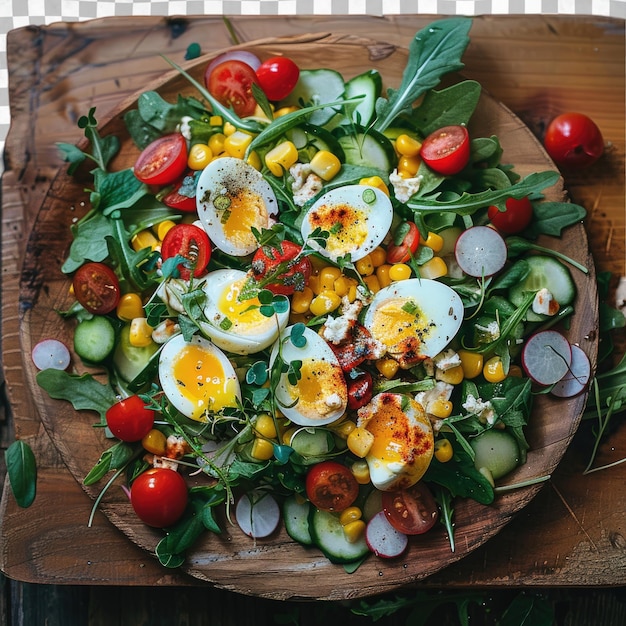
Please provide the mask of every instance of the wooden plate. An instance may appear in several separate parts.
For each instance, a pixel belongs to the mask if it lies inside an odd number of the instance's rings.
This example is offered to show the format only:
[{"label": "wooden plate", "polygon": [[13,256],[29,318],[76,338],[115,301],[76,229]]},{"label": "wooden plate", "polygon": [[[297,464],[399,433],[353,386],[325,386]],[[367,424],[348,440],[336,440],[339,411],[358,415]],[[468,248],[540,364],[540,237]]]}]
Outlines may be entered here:
[{"label": "wooden plate", "polygon": [[[183,568],[192,576],[228,590],[274,599],[347,599],[383,593],[424,578],[457,561],[493,536],[538,493],[539,484],[500,495],[489,508],[470,501],[456,502],[456,550],[453,554],[442,526],[424,536],[412,538],[408,552],[398,560],[382,560],[371,557],[353,574],[347,574],[341,566],[332,565],[316,550],[308,550],[290,541],[283,529],[268,539],[253,541],[228,523],[222,535],[205,534],[194,548]],[[58,174],[42,206],[27,247],[20,285],[20,306],[23,365],[33,401],[52,440],[73,476],[80,482],[108,445],[99,429],[92,428],[97,419],[89,412],[75,412],[68,403],[51,399],[35,382],[36,371],[29,357],[33,346],[42,338],[56,337],[72,345],[72,324],[61,320],[55,311],[66,309],[72,300],[68,293],[69,281],[59,271],[69,249],[71,223],[87,211],[90,179],[69,177],[64,170]],[[262,40],[243,46],[262,58],[285,53],[303,68],[325,65],[339,70],[346,79],[374,66],[379,70],[388,86],[398,86],[408,53],[390,44],[344,35],[314,35]],[[539,395],[527,433],[531,447],[526,464],[507,477],[507,484],[550,475],[560,461],[577,428],[586,398],[582,396],[558,401]],[[474,136],[498,135],[504,148],[503,161],[513,164],[521,176],[555,167],[527,127],[504,106],[484,93],[469,128]],[[587,275],[574,271],[578,292],[576,311],[568,331],[569,340],[580,345],[594,362],[597,349],[597,305],[593,265],[582,224],[568,229],[563,238],[546,240],[541,243],[566,252],[591,270]],[[134,542],[151,553],[163,534],[139,522],[121,489],[113,488],[106,492],[100,507],[112,522]],[[117,134],[123,145],[114,167],[127,167],[133,163],[138,153],[126,134],[122,118],[124,111],[135,106],[136,95],[122,103],[108,121],[100,120],[101,134]],[[188,82],[175,72],[167,72],[155,83],[145,85],[141,90],[156,89],[168,100],[175,100],[177,93],[193,94]],[[211,55],[191,61],[185,68],[200,79]],[[550,200],[566,199],[561,181],[545,193]],[[100,492],[101,484],[85,489],[94,500]],[[76,371],[84,371],[78,358],[73,359]]]}]

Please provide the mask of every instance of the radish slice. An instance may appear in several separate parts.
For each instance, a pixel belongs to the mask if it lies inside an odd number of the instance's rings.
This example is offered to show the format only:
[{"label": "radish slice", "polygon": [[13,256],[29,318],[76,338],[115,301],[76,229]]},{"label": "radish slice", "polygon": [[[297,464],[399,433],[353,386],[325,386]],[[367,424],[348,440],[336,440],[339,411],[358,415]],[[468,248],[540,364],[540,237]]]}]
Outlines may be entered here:
[{"label": "radish slice", "polygon": [[507,250],[505,242],[501,235],[492,228],[485,226],[474,226],[461,233],[457,240],[455,247],[455,258],[460,268],[466,274],[474,277],[491,276],[503,268],[507,259]]},{"label": "radish slice", "polygon": [[524,346],[522,353],[522,365],[528,376],[537,383],[544,386],[551,385],[562,379],[568,373],[572,358],[572,347],[568,340],[558,331],[550,330],[544,330],[536,333],[529,338]]},{"label": "radish slice", "polygon": [[558,397],[565,398],[573,397],[579,394],[586,389],[591,377],[591,364],[589,359],[585,352],[578,346],[571,345],[572,357],[570,367],[566,375],[555,384],[551,391],[552,394]]},{"label": "radish slice", "polygon": [[379,511],[367,524],[365,534],[365,539],[369,548],[373,553],[382,558],[393,558],[402,554],[408,546],[408,536],[398,531],[391,525],[383,511]]},{"label": "radish slice", "polygon": [[66,370],[69,367],[71,358],[69,350],[65,344],[55,339],[44,339],[36,344],[32,351],[32,361],[39,370],[50,369]]},{"label": "radish slice", "polygon": [[235,513],[238,525],[245,534],[254,538],[261,538],[270,535],[278,526],[280,519],[280,510],[276,501],[273,496],[263,491],[257,490],[253,490],[242,496],[238,501],[236,505]]},{"label": "radish slice", "polygon": [[236,51],[232,51],[226,52],[218,56],[209,63],[205,72],[205,76],[208,77],[214,68],[221,63],[230,60],[237,60],[245,63],[251,67],[255,72],[261,64],[261,60],[253,53],[245,50],[238,50]]}]

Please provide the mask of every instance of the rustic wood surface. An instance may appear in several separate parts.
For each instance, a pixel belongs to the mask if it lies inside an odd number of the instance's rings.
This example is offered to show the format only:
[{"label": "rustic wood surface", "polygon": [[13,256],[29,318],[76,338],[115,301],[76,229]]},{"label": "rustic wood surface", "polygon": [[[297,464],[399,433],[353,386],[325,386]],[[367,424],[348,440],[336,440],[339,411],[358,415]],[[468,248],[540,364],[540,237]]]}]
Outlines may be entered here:
[{"label": "rustic wood surface", "polygon": [[[91,503],[63,465],[30,404],[28,386],[21,381],[21,352],[15,323],[18,274],[25,238],[59,167],[54,141],[75,141],[77,118],[96,102],[100,119],[140,85],[138,77],[156,78],[163,69],[155,60],[158,51],[180,60],[190,42],[199,41],[205,50],[230,45],[228,32],[219,19],[205,17],[187,21],[135,17],[130,21],[113,19],[84,24],[21,29],[10,34],[8,48],[13,125],[7,141],[6,171],[3,177],[3,349],[5,373],[17,434],[35,447],[40,468],[39,495],[33,508],[21,512],[5,494],[2,512],[2,569],[13,578],[41,582],[129,584],[198,584],[194,580],[162,570],[145,552],[136,548],[100,515],[93,529],[84,525]],[[584,110],[599,123],[610,146],[602,162],[581,176],[565,178],[573,200],[586,206],[590,212],[586,224],[598,268],[624,276],[624,32],[623,23],[597,18],[483,18],[475,19],[464,75],[478,80],[522,118],[537,135],[555,113],[568,109]],[[463,561],[426,580],[428,586],[595,585],[624,584],[624,503],[617,498],[624,476],[620,469],[581,477],[588,450],[587,437],[578,436],[549,485],[500,535]],[[265,36],[310,32],[348,32],[402,45],[430,18],[341,18],[291,19],[239,18],[232,21],[241,42]],[[615,432],[599,463],[624,456],[624,432]],[[69,503],[61,509],[53,506],[62,497]],[[611,495],[611,507],[601,505]]]}]

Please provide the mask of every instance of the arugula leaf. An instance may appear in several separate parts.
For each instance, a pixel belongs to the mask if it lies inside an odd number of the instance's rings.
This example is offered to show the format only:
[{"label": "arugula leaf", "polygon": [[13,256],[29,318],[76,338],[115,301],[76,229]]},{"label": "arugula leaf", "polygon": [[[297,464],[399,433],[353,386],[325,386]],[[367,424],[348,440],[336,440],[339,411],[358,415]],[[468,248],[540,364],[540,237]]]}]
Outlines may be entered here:
[{"label": "arugula leaf", "polygon": [[472,23],[471,19],[459,17],[436,21],[417,33],[409,46],[409,56],[400,86],[397,90],[388,89],[388,98],[379,98],[376,103],[376,119],[373,126],[375,130],[382,132],[388,128],[400,114],[410,113],[415,100],[438,84],[443,75],[463,68],[464,64],[460,60],[469,42],[468,34]]},{"label": "arugula leaf", "polygon": [[99,262],[105,260],[108,255],[108,247],[106,243],[106,238],[113,235],[113,230],[110,221],[100,213],[93,212],[88,218],[71,227],[73,238],[70,248],[69,255],[61,269],[63,273],[70,274],[77,270],[86,261],[94,261]]},{"label": "arugula leaf", "polygon": [[559,237],[564,228],[580,222],[585,218],[587,213],[585,208],[579,205],[568,202],[555,202],[547,201],[545,202],[533,203],[533,211],[534,215],[529,234],[536,236],[540,234],[544,234]]},{"label": "arugula leaf", "polygon": [[36,493],[37,470],[35,457],[31,448],[28,444],[21,440],[15,440],[5,451],[5,460],[9,482],[12,492],[18,505],[23,508],[28,508],[34,501]]},{"label": "arugula leaf", "polygon": [[91,202],[94,209],[101,211],[104,215],[109,215],[116,209],[130,207],[142,197],[148,193],[148,187],[136,178],[131,168],[115,172],[108,172],[101,170],[94,170],[94,191],[91,195]]},{"label": "arugula leaf", "polygon": [[132,446],[125,442],[119,441],[103,452],[94,467],[90,470],[83,480],[83,484],[88,486],[96,483],[104,477],[110,470],[122,468],[133,458],[134,454]]}]

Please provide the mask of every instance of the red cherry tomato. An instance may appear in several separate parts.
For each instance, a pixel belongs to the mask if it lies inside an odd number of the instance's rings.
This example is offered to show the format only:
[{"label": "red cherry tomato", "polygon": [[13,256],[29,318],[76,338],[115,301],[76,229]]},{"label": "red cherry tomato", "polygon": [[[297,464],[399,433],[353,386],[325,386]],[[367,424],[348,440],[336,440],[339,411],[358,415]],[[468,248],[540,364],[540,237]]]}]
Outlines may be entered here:
[{"label": "red cherry tomato", "polygon": [[299,68],[291,59],[279,56],[273,57],[263,62],[256,71],[258,82],[269,100],[274,101],[282,100],[289,95],[297,83],[299,78]]},{"label": "red cherry tomato", "polygon": [[96,315],[104,315],[114,310],[119,302],[121,292],[118,278],[110,267],[100,262],[88,262],[81,266],[74,275],[72,284],[75,297],[86,310]]},{"label": "red cherry tomato", "polygon": [[207,76],[205,73],[205,83],[209,93],[225,106],[233,109],[238,116],[245,117],[253,114],[256,107],[256,101],[252,93],[252,84],[258,84],[256,73],[248,64],[238,60],[229,60],[215,66]]},{"label": "red cherry tomato", "polygon": [[348,402],[348,409],[352,410],[356,410],[369,403],[373,395],[373,380],[371,374],[366,371],[362,371],[354,378],[346,377],[347,382]]},{"label": "red cherry tomato", "polygon": [[408,535],[421,534],[427,532],[436,523],[438,516],[438,507],[430,490],[424,483],[418,482],[410,488],[382,493],[382,507],[390,523],[398,531]]},{"label": "red cherry tomato", "polygon": [[[394,238],[394,242],[387,247],[386,258],[387,263],[393,264],[400,263],[405,263],[410,260],[411,256],[415,254],[418,248],[420,240],[419,231],[414,222],[407,220],[399,225]],[[399,243],[395,243],[396,236],[403,237]]]},{"label": "red cherry tomato", "polygon": [[527,196],[519,200],[512,198],[507,199],[505,204],[506,210],[501,212],[495,205],[488,208],[488,216],[495,228],[505,234],[514,234],[523,231],[531,222],[533,215],[533,211],[532,206]]},{"label": "red cherry tomato", "polygon": [[187,146],[186,139],[179,133],[172,133],[157,139],[148,145],[140,154],[134,166],[134,174],[144,184],[161,186],[175,183],[183,174],[187,167]]},{"label": "red cherry tomato", "polygon": [[[196,204],[195,189],[195,181],[192,171],[188,171],[174,186],[172,190],[163,197],[163,203],[172,208],[184,212],[195,212],[197,208]],[[194,196],[185,195],[182,191],[188,192],[193,191]]]},{"label": "red cherry tomato", "polygon": [[182,279],[188,280],[192,275],[197,278],[203,275],[211,257],[211,247],[209,238],[204,230],[192,224],[181,223],[174,226],[169,230],[162,241],[161,252],[163,260],[169,259],[178,255],[188,259],[177,266]]},{"label": "red cherry tomato", "polygon": [[357,322],[353,322],[347,331],[344,338],[341,342],[328,344],[337,358],[343,372],[349,372],[360,365],[365,361],[373,357],[373,350],[377,347],[369,330]]},{"label": "red cherry tomato", "polygon": [[544,145],[548,153],[557,165],[574,169],[581,168],[591,165],[602,155],[604,148],[604,142],[601,132],[598,127],[588,116],[578,113],[564,113],[553,119],[547,128],[544,140]]},{"label": "red cherry tomato", "polygon": [[321,510],[340,512],[353,504],[358,495],[359,489],[358,483],[349,468],[336,461],[324,461],[311,467],[306,476],[306,493],[312,504]]},{"label": "red cherry tomato", "polygon": [[301,246],[284,239],[277,247],[263,246],[255,252],[251,266],[253,274],[256,280],[262,283],[263,287],[277,294],[290,295],[297,291],[302,291],[309,280],[312,270],[311,260],[305,256],[297,257],[301,252]]},{"label": "red cherry tomato", "polygon": [[428,135],[422,144],[420,151],[421,158],[432,170],[443,175],[453,175],[459,172],[467,165],[470,155],[470,138],[466,127],[461,125],[450,125],[442,128]]},{"label": "red cherry tomato", "polygon": [[105,414],[107,425],[115,437],[123,441],[128,442],[135,442],[141,440],[153,428],[155,412],[146,407],[144,402],[138,395],[132,395],[112,405]]},{"label": "red cherry tomato", "polygon": [[188,490],[184,478],[176,471],[166,468],[153,468],[147,470],[138,476],[131,485],[130,494],[131,503],[138,517],[147,525],[159,528],[165,528],[174,524],[184,513],[188,500]]}]

